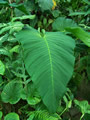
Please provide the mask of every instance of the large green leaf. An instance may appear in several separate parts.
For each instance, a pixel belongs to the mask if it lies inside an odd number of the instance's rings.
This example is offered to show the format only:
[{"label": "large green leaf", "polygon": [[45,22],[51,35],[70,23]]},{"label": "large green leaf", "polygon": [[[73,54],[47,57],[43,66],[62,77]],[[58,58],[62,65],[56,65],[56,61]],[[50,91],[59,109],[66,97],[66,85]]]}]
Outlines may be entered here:
[{"label": "large green leaf", "polygon": [[42,10],[50,10],[53,6],[53,1],[51,0],[38,0],[39,6],[40,6]]},{"label": "large green leaf", "polygon": [[2,101],[6,103],[10,102],[9,103],[11,104],[15,104],[20,100],[21,96],[22,86],[22,82],[21,84],[19,80],[18,82],[16,81],[12,81],[8,83],[4,88],[1,94]]},{"label": "large green leaf", "polygon": [[5,120],[20,120],[19,117],[19,115],[13,112],[8,114],[7,114],[4,119]]},{"label": "large green leaf", "polygon": [[75,36],[81,40],[89,47],[90,47],[90,34],[82,29],[83,28],[77,27],[69,27],[65,29],[70,32]]},{"label": "large green leaf", "polygon": [[74,41],[71,37],[67,36],[62,33],[58,32],[47,32],[42,35],[36,30],[31,28],[29,29],[27,29],[23,30],[16,35],[16,39],[18,39],[21,43],[24,51],[23,52],[25,65],[28,72],[32,78],[33,81],[39,91],[43,101],[50,111],[55,112],[58,106],[59,101],[60,99],[63,95],[66,90],[66,86],[70,79],[73,71],[74,61],[73,50],[75,46],[75,42]]},{"label": "large green leaf", "polygon": [[67,19],[63,17],[61,17],[57,18],[53,23],[52,26],[53,30],[58,31],[60,31],[67,32],[65,31],[70,32],[75,36],[81,40],[89,47],[90,47],[90,34],[87,34],[89,33],[85,31],[80,27],[78,27],[76,23],[71,19]]}]

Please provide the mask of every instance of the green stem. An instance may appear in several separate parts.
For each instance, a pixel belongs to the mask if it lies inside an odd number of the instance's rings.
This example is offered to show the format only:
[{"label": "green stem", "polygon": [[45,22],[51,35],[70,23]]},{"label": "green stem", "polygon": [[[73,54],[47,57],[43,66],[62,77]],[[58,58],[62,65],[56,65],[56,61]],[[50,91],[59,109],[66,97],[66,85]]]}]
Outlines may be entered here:
[{"label": "green stem", "polygon": [[67,106],[62,112],[60,115],[60,116],[67,110]]},{"label": "green stem", "polygon": [[82,119],[84,116],[84,114],[82,114],[82,117],[81,115],[80,120],[82,120]]}]

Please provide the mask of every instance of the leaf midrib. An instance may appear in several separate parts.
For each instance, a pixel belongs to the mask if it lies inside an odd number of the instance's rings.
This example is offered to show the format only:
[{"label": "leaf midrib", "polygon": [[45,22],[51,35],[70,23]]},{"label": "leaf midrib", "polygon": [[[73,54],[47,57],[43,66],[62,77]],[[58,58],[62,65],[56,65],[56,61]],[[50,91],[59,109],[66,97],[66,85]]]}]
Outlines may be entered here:
[{"label": "leaf midrib", "polygon": [[46,39],[46,38],[45,34],[43,38],[44,40],[48,50],[49,59],[51,68],[51,81],[53,90],[52,91],[54,96],[54,85],[53,72],[53,67],[51,54],[50,48]]}]

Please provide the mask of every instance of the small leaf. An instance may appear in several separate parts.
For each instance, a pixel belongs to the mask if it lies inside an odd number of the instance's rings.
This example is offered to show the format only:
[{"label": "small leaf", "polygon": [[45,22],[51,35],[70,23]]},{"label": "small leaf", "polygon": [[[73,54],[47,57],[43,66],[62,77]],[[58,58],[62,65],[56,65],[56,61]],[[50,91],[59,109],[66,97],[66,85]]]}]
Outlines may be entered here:
[{"label": "small leaf", "polygon": [[81,15],[85,15],[87,13],[85,12],[81,11],[83,12],[73,12],[68,15],[70,16],[74,16]]},{"label": "small leaf", "polygon": [[3,115],[2,111],[0,111],[0,120],[1,120],[1,119]]},{"label": "small leaf", "polygon": [[34,116],[35,116],[34,113],[30,115],[30,117],[26,120],[33,120]]},{"label": "small leaf", "polygon": [[82,101],[74,100],[75,104],[80,107],[80,109],[82,113],[82,114],[86,114],[86,113],[90,114],[90,104],[89,106],[88,101],[84,100],[86,101]]},{"label": "small leaf", "polygon": [[51,0],[47,1],[49,0],[38,0],[39,6],[40,6],[42,10],[51,10],[51,9],[53,6],[53,1]]},{"label": "small leaf", "polygon": [[24,15],[26,16],[17,17],[13,17],[12,22],[14,22],[16,20],[20,20],[31,19],[31,20],[35,18],[35,15]]},{"label": "small leaf", "polygon": [[22,87],[22,83],[19,81],[12,81],[8,83],[4,88],[1,94],[2,101],[6,103],[10,102],[8,103],[12,104],[15,104],[20,100],[21,96]]},{"label": "small leaf", "polygon": [[29,83],[28,83],[26,87],[23,89],[21,97],[23,97],[21,98],[25,100],[26,99],[28,103],[28,104],[33,105],[34,105],[38,104],[41,100],[39,95],[37,91],[36,90],[35,86],[33,84]]},{"label": "small leaf", "polygon": [[5,66],[1,60],[0,61],[0,75],[4,75],[5,70]]},{"label": "small leaf", "polygon": [[59,10],[54,10],[53,9],[52,14],[55,18],[59,16],[60,12]]},{"label": "small leaf", "polygon": [[16,52],[14,53],[19,53],[19,45],[14,46],[12,49],[8,50],[10,51],[10,53]]},{"label": "small leaf", "polygon": [[4,119],[5,120],[20,120],[19,117],[19,115],[13,112],[8,114],[7,114]]},{"label": "small leaf", "polygon": [[9,51],[5,48],[0,48],[0,55],[4,55],[10,57],[11,57],[11,55]]},{"label": "small leaf", "polygon": [[39,98],[35,97],[28,97],[27,100],[28,104],[33,105],[34,105],[38,104],[41,100]]},{"label": "small leaf", "polygon": [[25,4],[21,4],[11,3],[13,4],[9,4],[9,6],[19,9],[19,10],[28,15],[29,13],[29,12],[24,5]]},{"label": "small leaf", "polygon": [[53,30],[58,31],[65,31],[65,28],[70,27],[74,27],[78,25],[71,19],[67,19],[64,17],[59,17],[53,22],[52,26]]}]

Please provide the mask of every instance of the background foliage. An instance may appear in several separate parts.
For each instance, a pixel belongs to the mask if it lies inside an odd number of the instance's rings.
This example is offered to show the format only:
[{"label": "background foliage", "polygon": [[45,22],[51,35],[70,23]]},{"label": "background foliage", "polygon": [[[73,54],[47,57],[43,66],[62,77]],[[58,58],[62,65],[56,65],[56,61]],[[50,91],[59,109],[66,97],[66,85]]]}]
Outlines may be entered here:
[{"label": "background foliage", "polygon": [[89,97],[90,91],[90,32],[90,2],[87,0],[48,0],[0,0],[0,119],[3,120],[90,120],[90,95]]}]

